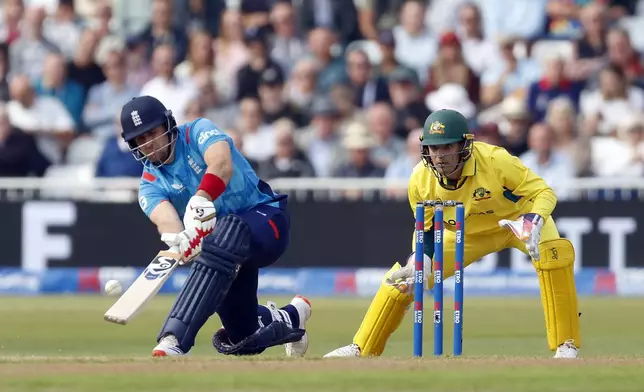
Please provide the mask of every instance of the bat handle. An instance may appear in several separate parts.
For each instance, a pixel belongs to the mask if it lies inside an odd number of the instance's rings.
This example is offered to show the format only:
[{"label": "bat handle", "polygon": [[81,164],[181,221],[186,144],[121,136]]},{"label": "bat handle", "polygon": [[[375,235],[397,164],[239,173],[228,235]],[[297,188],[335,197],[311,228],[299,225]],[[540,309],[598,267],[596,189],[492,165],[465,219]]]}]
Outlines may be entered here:
[{"label": "bat handle", "polygon": [[169,248],[168,251],[179,254],[180,252],[180,250],[178,246],[173,246]]}]

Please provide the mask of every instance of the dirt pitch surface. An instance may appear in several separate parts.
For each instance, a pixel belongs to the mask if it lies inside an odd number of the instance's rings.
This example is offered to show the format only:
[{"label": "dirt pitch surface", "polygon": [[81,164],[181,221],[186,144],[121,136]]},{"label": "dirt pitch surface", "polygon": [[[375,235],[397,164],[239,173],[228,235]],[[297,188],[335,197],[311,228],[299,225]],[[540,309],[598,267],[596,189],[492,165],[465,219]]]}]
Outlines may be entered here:
[{"label": "dirt pitch surface", "polygon": [[545,358],[493,357],[484,358],[402,359],[389,358],[357,359],[305,359],[175,358],[55,357],[34,356],[30,357],[0,357],[0,376],[4,383],[3,391],[110,391],[114,390],[221,391],[282,391],[292,389],[318,391],[392,391],[420,390],[435,391],[612,391],[641,391],[644,380],[642,373],[644,358],[613,357],[560,361]]}]

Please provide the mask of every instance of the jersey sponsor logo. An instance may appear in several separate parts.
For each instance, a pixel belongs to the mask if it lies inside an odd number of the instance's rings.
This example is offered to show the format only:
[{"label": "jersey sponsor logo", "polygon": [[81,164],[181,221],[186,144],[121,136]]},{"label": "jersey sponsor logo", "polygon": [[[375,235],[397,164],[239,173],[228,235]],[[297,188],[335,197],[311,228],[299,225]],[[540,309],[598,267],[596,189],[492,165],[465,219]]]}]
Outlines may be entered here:
[{"label": "jersey sponsor logo", "polygon": [[180,192],[184,190],[185,188],[185,186],[183,184],[179,183],[174,183],[170,186],[174,189]]},{"label": "jersey sponsor logo", "polygon": [[491,198],[491,191],[490,191],[483,187],[478,187],[480,188],[475,189],[473,193],[473,197],[475,201],[479,201],[489,199]]},{"label": "jersey sponsor logo", "polygon": [[137,127],[142,125],[143,123],[137,110],[131,112],[131,116],[133,124]]},{"label": "jersey sponsor logo", "polygon": [[189,165],[196,174],[200,174],[203,170],[194,160],[190,155],[188,155],[188,159]]},{"label": "jersey sponsor logo", "polygon": [[212,129],[212,130],[207,131],[200,134],[198,139],[198,143],[199,145],[203,144],[211,137],[215,135],[221,135],[220,131],[216,129]]}]

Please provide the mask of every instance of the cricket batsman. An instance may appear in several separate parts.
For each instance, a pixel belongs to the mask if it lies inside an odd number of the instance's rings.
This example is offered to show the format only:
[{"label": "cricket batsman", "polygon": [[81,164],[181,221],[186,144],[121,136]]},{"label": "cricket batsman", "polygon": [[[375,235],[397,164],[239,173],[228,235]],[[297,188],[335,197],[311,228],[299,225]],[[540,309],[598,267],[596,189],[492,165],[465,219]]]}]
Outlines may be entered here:
[{"label": "cricket batsman", "polygon": [[[439,110],[429,116],[424,125],[421,138],[422,160],[415,167],[409,181],[408,198],[413,212],[417,202],[425,200],[455,200],[464,203],[466,222],[465,226],[464,257],[465,267],[487,255],[508,248],[517,248],[530,256],[538,277],[546,327],[547,343],[555,358],[577,358],[581,344],[577,298],[573,272],[574,252],[571,242],[561,238],[551,216],[557,201],[556,195],[544,181],[503,148],[474,141],[466,120],[460,113],[452,110]],[[386,274],[351,344],[328,353],[325,357],[378,356],[382,354],[389,337],[399,326],[413,299],[414,254],[412,252],[404,267],[397,263]],[[444,208],[444,272],[446,279],[455,273],[455,208]],[[425,214],[425,244],[433,244],[433,209],[427,208]],[[425,279],[430,289],[433,285],[431,266],[433,246],[425,246]],[[416,244],[412,240],[412,251]]]},{"label": "cricket batsman", "polygon": [[309,346],[305,325],[311,314],[310,303],[298,295],[287,305],[279,309],[270,301],[267,306],[257,304],[258,270],[275,262],[285,251],[289,242],[290,218],[286,209],[287,197],[273,192],[268,184],[259,179],[247,161],[235,147],[231,138],[207,119],[199,118],[188,124],[177,125],[172,113],[155,97],[141,95],[126,103],[121,112],[122,136],[136,159],[144,164],[139,193],[139,206],[156,226],[163,242],[182,253],[181,264],[191,264],[189,274],[158,336],[152,355],[157,357],[184,355],[194,346],[196,334],[216,311],[224,326],[213,335],[213,346],[222,354],[245,355],[259,354],[269,347],[284,344],[288,356],[303,356]]}]

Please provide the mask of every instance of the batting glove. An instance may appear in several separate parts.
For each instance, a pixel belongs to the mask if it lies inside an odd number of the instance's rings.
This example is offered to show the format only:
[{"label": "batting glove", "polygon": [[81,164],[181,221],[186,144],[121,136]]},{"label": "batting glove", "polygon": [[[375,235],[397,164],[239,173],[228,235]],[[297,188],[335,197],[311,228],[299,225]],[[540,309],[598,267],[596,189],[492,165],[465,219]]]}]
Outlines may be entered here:
[{"label": "batting glove", "polygon": [[179,249],[179,253],[182,257],[178,264],[182,265],[187,264],[193,260],[201,252],[203,239],[194,228],[190,228],[178,233],[163,233],[161,236],[161,240],[167,244],[170,248]]},{"label": "batting glove", "polygon": [[183,219],[184,227],[186,229],[194,228],[201,237],[203,239],[213,231],[216,221],[216,210],[213,202],[201,196],[193,196],[189,201],[186,208]]},{"label": "batting glove", "polygon": [[540,258],[539,250],[540,236],[540,232],[544,224],[544,220],[540,215],[531,213],[520,216],[517,220],[513,221],[504,219],[499,221],[499,226],[511,229],[514,235],[525,243],[529,255],[535,260],[539,260]]}]

